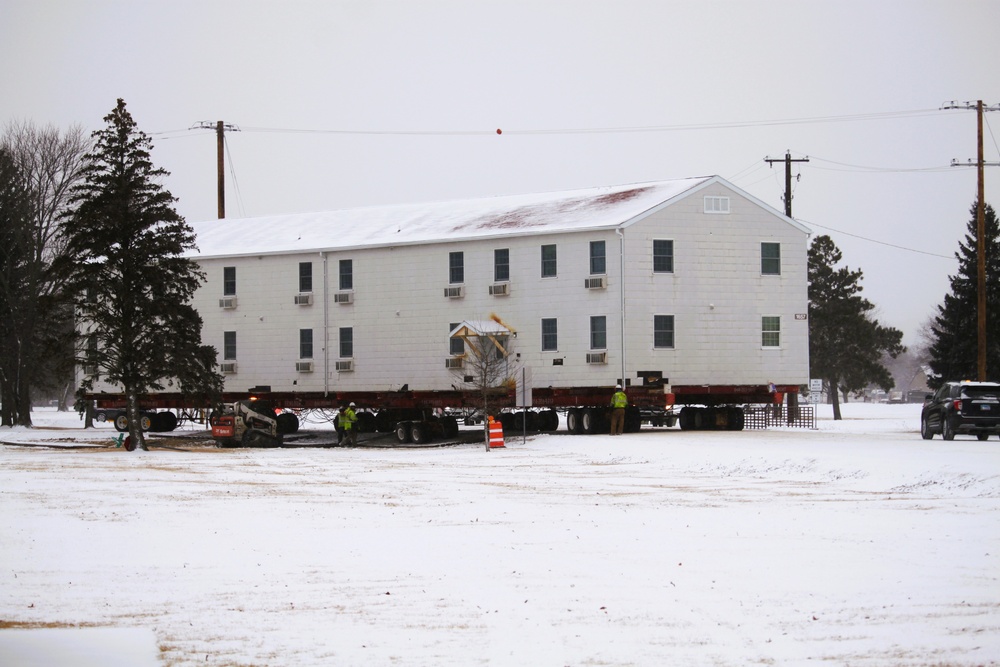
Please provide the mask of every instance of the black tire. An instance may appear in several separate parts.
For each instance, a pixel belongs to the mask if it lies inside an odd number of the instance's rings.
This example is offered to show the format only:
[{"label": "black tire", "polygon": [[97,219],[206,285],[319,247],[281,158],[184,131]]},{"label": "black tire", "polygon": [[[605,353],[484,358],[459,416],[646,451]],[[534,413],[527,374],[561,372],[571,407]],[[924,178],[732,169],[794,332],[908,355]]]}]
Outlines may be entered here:
[{"label": "black tire", "polygon": [[430,435],[428,425],[420,422],[414,422],[411,426],[411,438],[413,443],[418,444],[422,444],[430,441]]},{"label": "black tire", "polygon": [[158,412],[156,413],[152,413],[148,415],[150,422],[150,426],[149,430],[153,432],[161,432],[166,431],[166,424],[164,415],[169,414],[165,412]]},{"label": "black tire", "polygon": [[582,431],[587,434],[594,434],[598,433],[600,419],[597,409],[593,408],[587,408],[582,411],[581,421]]},{"label": "black tire", "polygon": [[142,431],[150,431],[152,427],[152,418],[148,413],[143,413],[140,417],[140,427]]},{"label": "black tire", "polygon": [[163,430],[167,432],[175,430],[179,423],[177,415],[173,412],[165,411],[166,412],[159,413],[163,422]]},{"label": "black tire", "polygon": [[642,426],[642,415],[640,409],[637,407],[634,406],[626,408],[624,426],[624,432],[631,433],[635,433],[640,431]]},{"label": "black tire", "polygon": [[390,433],[395,431],[397,422],[390,410],[385,409],[379,411],[375,416],[375,428],[377,432],[384,433]]},{"label": "black tire", "polygon": [[356,426],[358,429],[359,433],[370,433],[375,432],[376,428],[375,423],[375,414],[368,412],[359,412],[357,415],[357,421]]},{"label": "black tire", "polygon": [[572,408],[568,411],[566,420],[567,426],[567,430],[572,434],[579,434],[583,433],[582,422],[582,411],[578,408]]},{"label": "black tire", "polygon": [[559,416],[557,411],[553,409],[549,409],[541,412],[541,429],[548,432],[557,431],[559,424]]},{"label": "black tire", "polygon": [[127,416],[123,411],[115,416],[114,425],[117,431],[122,432],[128,432],[128,420]]},{"label": "black tire", "polygon": [[680,410],[679,417],[679,421],[681,430],[692,430],[692,417],[694,408],[689,407],[685,407]]},{"label": "black tire", "polygon": [[412,437],[411,432],[411,424],[408,422],[398,422],[395,428],[396,438],[400,444],[405,444],[410,442]]},{"label": "black tire", "polygon": [[104,410],[100,410],[95,413],[94,417],[95,421],[103,423],[107,421],[107,414]]},{"label": "black tire", "polygon": [[458,420],[453,416],[447,416],[442,419],[442,425],[444,436],[447,438],[453,438],[457,437],[459,430]]},{"label": "black tire", "polygon": [[284,412],[276,416],[277,430],[279,434],[292,434],[298,431],[300,424],[298,416],[291,412]]},{"label": "black tire", "polygon": [[990,434],[986,433],[978,433],[976,438],[980,441],[984,441],[988,440]]},{"label": "black tire", "polygon": [[942,416],[942,438],[946,441],[950,441],[954,440],[956,434],[951,425],[950,421],[947,416]]},{"label": "black tire", "polygon": [[921,435],[924,440],[930,440],[933,438],[934,434],[929,425],[926,417],[921,419],[921,430],[920,428]]}]

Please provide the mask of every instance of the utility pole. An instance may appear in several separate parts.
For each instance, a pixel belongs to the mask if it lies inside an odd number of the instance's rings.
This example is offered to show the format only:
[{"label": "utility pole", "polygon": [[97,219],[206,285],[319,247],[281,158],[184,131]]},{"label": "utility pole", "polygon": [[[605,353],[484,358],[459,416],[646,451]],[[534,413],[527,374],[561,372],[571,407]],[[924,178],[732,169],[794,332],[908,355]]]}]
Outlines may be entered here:
[{"label": "utility pole", "polygon": [[[984,111],[1000,111],[1000,105],[985,107],[981,99],[974,104],[970,102],[960,103],[953,101],[944,104],[941,109],[976,109],[977,113],[978,142],[977,159],[976,163],[978,175],[977,200],[977,343],[978,350],[977,361],[977,373],[979,381],[987,381],[986,351],[987,347],[986,324],[986,276],[985,239],[984,166],[983,117]],[[952,166],[959,166],[958,160],[952,160]],[[990,166],[1000,166],[999,162]]]},{"label": "utility pole", "polygon": [[785,209],[785,215],[790,218],[792,217],[792,189],[791,184],[792,180],[791,173],[791,164],[794,162],[810,162],[808,157],[796,159],[792,159],[790,155],[790,151],[786,151],[785,158],[773,158],[766,157],[764,161],[769,163],[773,168],[773,162],[785,162],[785,193],[784,197]]},{"label": "utility pole", "polygon": [[218,191],[218,219],[225,219],[225,185],[224,162],[224,131],[239,131],[238,127],[231,124],[227,124],[220,120],[215,122],[207,121],[201,121],[197,124],[193,125],[191,129],[215,129],[217,136],[217,169]]}]

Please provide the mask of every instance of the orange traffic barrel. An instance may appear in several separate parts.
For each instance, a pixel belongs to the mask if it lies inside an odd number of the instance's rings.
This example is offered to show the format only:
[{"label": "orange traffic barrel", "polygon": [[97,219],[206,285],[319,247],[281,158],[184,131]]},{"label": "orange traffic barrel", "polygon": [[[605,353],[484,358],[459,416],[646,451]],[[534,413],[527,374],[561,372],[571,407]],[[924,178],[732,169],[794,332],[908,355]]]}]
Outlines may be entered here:
[{"label": "orange traffic barrel", "polygon": [[503,429],[502,424],[491,417],[489,423],[489,448],[504,448]]}]

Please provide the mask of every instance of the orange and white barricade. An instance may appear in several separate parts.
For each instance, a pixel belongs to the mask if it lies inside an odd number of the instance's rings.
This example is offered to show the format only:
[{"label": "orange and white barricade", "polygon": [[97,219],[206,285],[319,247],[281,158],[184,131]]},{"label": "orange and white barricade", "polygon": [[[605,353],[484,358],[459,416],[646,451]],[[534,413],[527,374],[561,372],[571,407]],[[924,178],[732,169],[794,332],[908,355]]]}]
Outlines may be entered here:
[{"label": "orange and white barricade", "polygon": [[503,429],[501,423],[490,416],[488,420],[488,449],[499,448],[504,448]]}]

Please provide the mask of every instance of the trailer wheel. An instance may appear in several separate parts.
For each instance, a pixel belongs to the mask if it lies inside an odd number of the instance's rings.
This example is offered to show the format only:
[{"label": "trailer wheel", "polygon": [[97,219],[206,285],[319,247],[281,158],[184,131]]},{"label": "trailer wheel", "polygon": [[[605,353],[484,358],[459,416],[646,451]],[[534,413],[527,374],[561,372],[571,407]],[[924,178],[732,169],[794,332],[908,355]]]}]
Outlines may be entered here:
[{"label": "trailer wheel", "polygon": [[582,431],[587,434],[597,434],[599,427],[598,425],[600,420],[597,409],[593,408],[587,408],[582,411],[581,422]]},{"label": "trailer wheel", "polygon": [[395,431],[397,439],[400,444],[405,444],[411,442],[411,424],[408,422],[398,422],[395,428]]},{"label": "trailer wheel", "polygon": [[566,422],[568,431],[572,434],[578,434],[582,433],[582,425],[581,410],[578,408],[571,408],[567,414]]},{"label": "trailer wheel", "polygon": [[114,421],[114,425],[117,431],[122,432],[128,431],[128,420],[127,416],[124,412],[120,412],[120,413],[116,415]]},{"label": "trailer wheel", "polygon": [[103,423],[107,421],[107,413],[103,410],[98,410],[94,416],[95,421]]},{"label": "trailer wheel", "polygon": [[548,432],[555,431],[558,429],[559,423],[559,417],[557,412],[553,409],[548,409],[539,414],[540,430]]},{"label": "trailer wheel", "polygon": [[174,412],[166,411],[158,414],[164,415],[160,418],[163,420],[164,431],[170,432],[177,428],[179,421],[177,416]]},{"label": "trailer wheel", "polygon": [[442,424],[444,436],[448,438],[453,438],[457,436],[459,432],[458,420],[453,416],[447,416],[442,419]]},{"label": "trailer wheel", "polygon": [[298,416],[291,412],[284,412],[276,416],[277,428],[278,433],[283,434],[292,434],[298,431],[300,424]]},{"label": "trailer wheel", "polygon": [[368,412],[359,412],[357,415],[357,425],[360,433],[368,433],[375,432],[376,428],[375,421],[375,414]]},{"label": "trailer wheel", "polygon": [[412,442],[418,444],[429,442],[431,440],[428,425],[420,422],[414,422],[410,429]]},{"label": "trailer wheel", "polygon": [[144,413],[140,417],[140,427],[142,431],[149,431],[152,426],[152,420],[149,414]]}]

